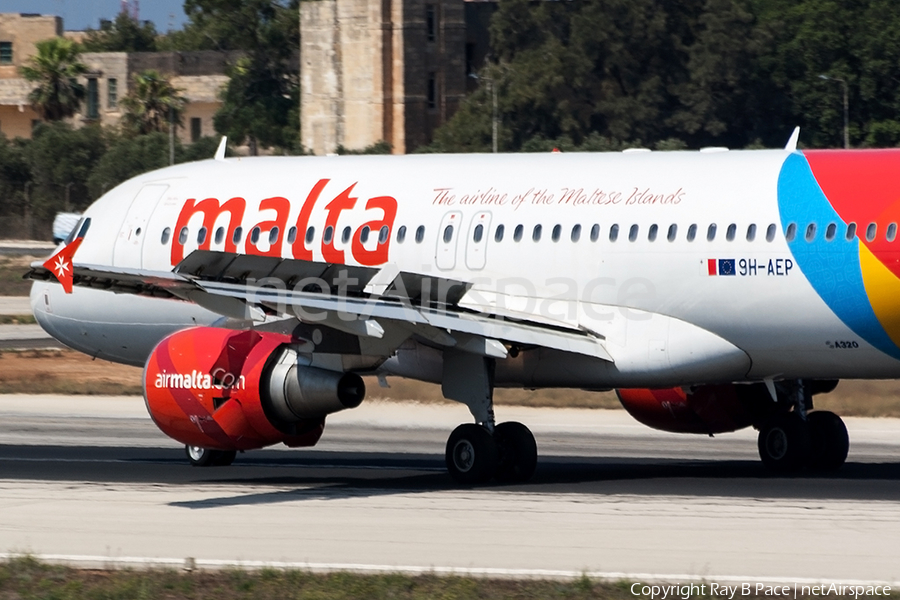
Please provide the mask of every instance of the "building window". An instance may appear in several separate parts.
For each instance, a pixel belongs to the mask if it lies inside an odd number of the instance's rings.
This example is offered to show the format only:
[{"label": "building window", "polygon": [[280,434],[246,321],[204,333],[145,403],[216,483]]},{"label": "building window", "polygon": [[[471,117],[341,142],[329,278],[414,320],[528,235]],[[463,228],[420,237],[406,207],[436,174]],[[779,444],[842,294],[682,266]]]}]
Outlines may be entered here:
[{"label": "building window", "polygon": [[0,42],[0,64],[13,64],[13,51],[12,42],[2,41],[4,42]]},{"label": "building window", "polygon": [[89,78],[87,81],[87,111],[86,115],[88,119],[95,119],[99,118],[99,101],[98,80],[95,78]]},{"label": "building window", "polygon": [[435,109],[437,106],[436,74],[433,71],[428,74],[427,91],[427,101],[429,109]]},{"label": "building window", "polygon": [[202,134],[202,123],[201,118],[197,117],[192,117],[190,121],[191,139],[192,142],[197,142],[201,138]]},{"label": "building window", "polygon": [[108,109],[112,110],[117,108],[118,96],[117,79],[113,78],[109,78],[107,83],[108,97],[107,101],[107,105]]},{"label": "building window", "polygon": [[432,42],[436,41],[437,22],[436,5],[426,5],[425,23],[426,25],[426,35],[427,41]]}]

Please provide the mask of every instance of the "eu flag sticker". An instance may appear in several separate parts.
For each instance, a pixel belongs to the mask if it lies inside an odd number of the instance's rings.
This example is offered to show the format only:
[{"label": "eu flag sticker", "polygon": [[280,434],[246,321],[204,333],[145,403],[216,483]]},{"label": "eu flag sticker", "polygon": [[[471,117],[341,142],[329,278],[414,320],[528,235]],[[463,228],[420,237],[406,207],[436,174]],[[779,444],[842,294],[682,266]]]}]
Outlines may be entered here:
[{"label": "eu flag sticker", "polygon": [[718,274],[721,276],[732,276],[736,275],[735,266],[735,259],[718,259]]}]

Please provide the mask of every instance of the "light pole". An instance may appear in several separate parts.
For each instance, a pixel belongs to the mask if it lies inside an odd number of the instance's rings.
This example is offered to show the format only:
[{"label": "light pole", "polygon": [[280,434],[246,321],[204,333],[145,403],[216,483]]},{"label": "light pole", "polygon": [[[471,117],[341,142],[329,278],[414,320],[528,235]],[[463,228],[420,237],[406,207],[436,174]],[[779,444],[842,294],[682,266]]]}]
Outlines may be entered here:
[{"label": "light pole", "polygon": [[832,81],[841,83],[843,87],[843,105],[844,127],[843,131],[844,137],[844,147],[845,149],[849,148],[849,112],[848,85],[845,79],[831,77],[820,73],[819,78],[826,81]]},{"label": "light pole", "polygon": [[488,77],[482,77],[475,73],[470,73],[469,77],[478,80],[484,80],[488,82],[490,86],[492,99],[492,153],[498,153],[498,122],[499,124],[498,113],[497,96],[495,80],[494,76]]}]

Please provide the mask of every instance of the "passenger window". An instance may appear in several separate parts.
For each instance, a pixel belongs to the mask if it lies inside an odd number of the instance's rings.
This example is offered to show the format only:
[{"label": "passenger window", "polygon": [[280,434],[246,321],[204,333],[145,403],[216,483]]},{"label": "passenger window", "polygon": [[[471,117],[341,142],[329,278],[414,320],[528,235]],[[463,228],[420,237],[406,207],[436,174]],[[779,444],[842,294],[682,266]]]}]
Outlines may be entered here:
[{"label": "passenger window", "polygon": [[540,241],[542,233],[542,225],[539,224],[534,226],[532,237],[534,242],[536,242]]},{"label": "passenger window", "polygon": [[167,244],[170,238],[171,232],[171,228],[167,227],[162,231],[161,240],[161,244],[165,245],[166,244]]},{"label": "passenger window", "polygon": [[365,226],[361,229],[360,234],[360,242],[364,244],[368,241],[370,230],[369,226]]},{"label": "passenger window", "polygon": [[561,225],[558,224],[553,227],[552,231],[551,236],[553,242],[558,242],[561,236]]},{"label": "passenger window", "polygon": [[258,243],[260,235],[260,228],[258,227],[254,227],[251,231],[251,237],[250,235],[251,243],[255,244]]},{"label": "passenger window", "polygon": [[677,234],[677,224],[671,224],[668,229],[667,238],[668,241],[671,242],[675,241]]},{"label": "passenger window", "polygon": [[415,238],[416,243],[422,243],[424,239],[425,231],[425,227],[421,224],[417,229],[416,231]]},{"label": "passenger window", "polygon": [[754,242],[756,235],[757,227],[754,223],[748,226],[746,237],[747,242]]},{"label": "passenger window", "polygon": [[836,223],[830,223],[826,228],[825,237],[826,241],[832,241],[836,234]]},{"label": "passenger window", "polygon": [[268,240],[270,245],[274,244],[277,242],[279,235],[279,229],[277,226],[270,230]]},{"label": "passenger window", "polygon": [[348,243],[352,235],[351,228],[348,226],[343,229],[341,239],[344,244]]},{"label": "passenger window", "polygon": [[767,226],[766,239],[767,242],[771,242],[775,239],[777,232],[777,227],[774,223]]},{"label": "passenger window", "polygon": [[714,241],[714,240],[716,236],[717,226],[716,224],[710,224],[708,228],[707,235],[707,240],[711,242]]},{"label": "passenger window", "polygon": [[220,244],[222,243],[224,239],[225,231],[224,227],[218,227],[215,233],[214,240],[216,244]]},{"label": "passenger window", "polygon": [[618,224],[614,224],[610,226],[609,239],[612,242],[618,241],[617,240],[619,232],[619,228]]},{"label": "passenger window", "polygon": [[243,230],[241,226],[237,226],[239,227],[236,227],[232,237],[233,244],[237,244],[241,241],[242,237]]},{"label": "passenger window", "polygon": [[384,244],[388,241],[389,237],[389,233],[390,231],[388,225],[383,225],[379,232],[378,242],[380,245]]},{"label": "passenger window", "polygon": [[810,223],[807,227],[805,235],[806,242],[811,242],[814,240],[817,228],[815,223]]},{"label": "passenger window", "polygon": [[600,232],[600,228],[599,224],[593,224],[590,235],[590,240],[593,242],[597,242],[599,238]]},{"label": "passenger window", "polygon": [[315,235],[315,227],[311,227],[307,228],[306,233],[305,240],[307,244],[312,243],[313,240]]},{"label": "passenger window", "polygon": [[734,241],[736,234],[736,224],[730,224],[726,231],[726,241]]},{"label": "passenger window", "polygon": [[[333,226],[330,225],[326,227],[323,236],[323,243],[327,245],[331,244],[333,240],[334,230]],[[289,243],[291,240],[291,235],[294,229],[293,227],[292,227],[288,237]]]},{"label": "passenger window", "polygon": [[797,227],[795,223],[790,223],[787,228],[785,235],[785,239],[789,242],[793,241],[796,236],[796,231]]},{"label": "passenger window", "polygon": [[658,225],[654,224],[650,226],[648,233],[648,240],[652,242],[656,240],[658,233]]},{"label": "passenger window", "polygon": [[637,224],[633,224],[630,228],[628,237],[629,241],[633,242],[637,239],[639,231],[639,227]]},{"label": "passenger window", "polygon": [[288,231],[287,240],[288,244],[292,244],[295,242],[296,238],[297,228],[293,225]]},{"label": "passenger window", "polygon": [[874,240],[876,236],[877,232],[877,225],[874,223],[870,223],[866,230],[866,239],[870,242]]},{"label": "passenger window", "polygon": [[500,242],[503,240],[505,228],[504,225],[500,224],[502,225],[498,225],[495,231],[495,235],[494,237],[496,242]]},{"label": "passenger window", "polygon": [[571,242],[579,242],[580,238],[582,226],[578,224],[573,227],[571,234]]},{"label": "passenger window", "polygon": [[443,242],[448,243],[452,240],[453,234],[453,225],[447,225],[443,233]]},{"label": "passenger window", "polygon": [[197,243],[199,244],[203,244],[206,240],[207,235],[207,231],[206,227],[201,227],[198,231],[197,239]]},{"label": "passenger window", "polygon": [[396,238],[398,243],[403,243],[405,240],[407,230],[407,226],[402,226],[398,228]]},{"label": "passenger window", "polygon": [[887,229],[886,238],[888,242],[892,242],[896,239],[897,227],[897,223],[890,223]]},{"label": "passenger window", "polygon": [[519,242],[522,238],[523,237],[524,229],[523,225],[519,225],[515,228],[514,233],[514,240],[515,242]]},{"label": "passenger window", "polygon": [[479,223],[474,230],[473,241],[477,243],[483,239],[483,225]]},{"label": "passenger window", "polygon": [[691,224],[688,229],[686,238],[688,242],[694,241],[696,237],[698,226],[695,224]]},{"label": "passenger window", "polygon": [[856,233],[857,226],[855,222],[852,222],[848,224],[847,230],[845,236],[847,241],[851,241],[855,237]]},{"label": "passenger window", "polygon": [[179,235],[179,240],[178,240],[181,245],[183,245],[187,242],[188,238],[188,228],[185,226],[180,230]]}]

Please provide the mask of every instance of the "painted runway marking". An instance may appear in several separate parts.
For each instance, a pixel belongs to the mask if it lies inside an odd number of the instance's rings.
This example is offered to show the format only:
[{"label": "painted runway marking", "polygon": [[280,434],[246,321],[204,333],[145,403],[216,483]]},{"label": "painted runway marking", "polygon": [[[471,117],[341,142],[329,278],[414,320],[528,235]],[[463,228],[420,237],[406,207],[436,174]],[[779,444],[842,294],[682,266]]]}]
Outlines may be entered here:
[{"label": "painted runway marking", "polygon": [[[495,568],[487,567],[465,567],[369,564],[359,563],[328,563],[210,559],[158,557],[114,557],[91,555],[33,554],[30,557],[46,563],[93,567],[100,565],[105,568],[120,567],[138,567],[151,568],[158,567],[194,569],[290,569],[322,573],[345,572],[365,574],[386,573],[413,575],[425,575],[429,574],[524,579],[550,579],[571,580],[587,577],[591,579],[610,581],[673,582],[694,582],[709,579],[708,575],[570,570]],[[825,584],[856,585],[887,585],[893,587],[900,585],[900,580],[853,580],[845,579],[764,577],[756,576],[718,575],[713,578],[718,582],[755,582],[776,584],[817,585]],[[0,553],[0,560],[8,560],[23,556],[15,553]]]}]

